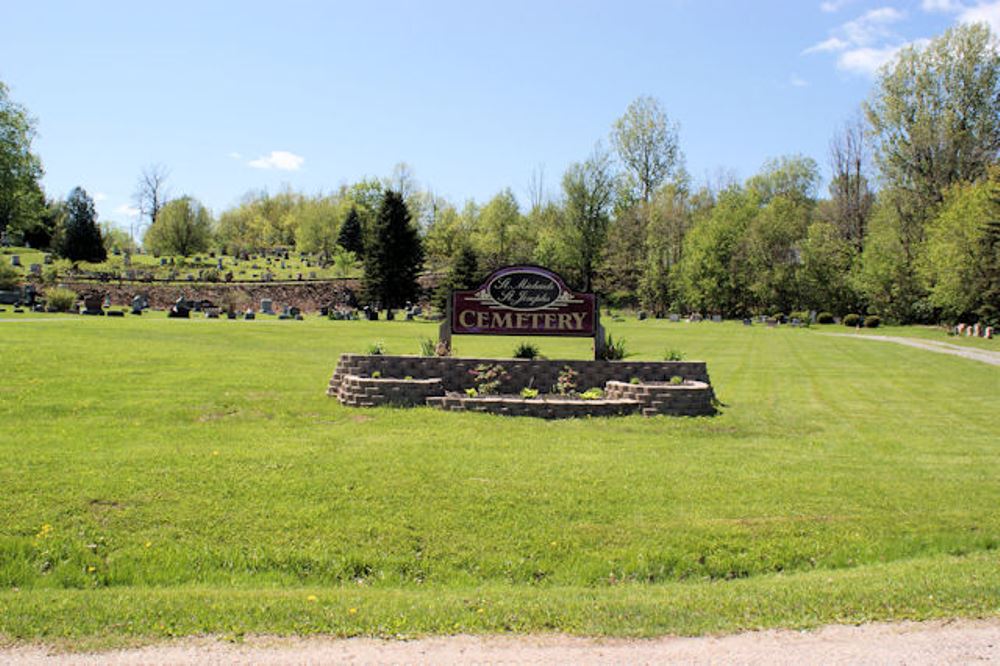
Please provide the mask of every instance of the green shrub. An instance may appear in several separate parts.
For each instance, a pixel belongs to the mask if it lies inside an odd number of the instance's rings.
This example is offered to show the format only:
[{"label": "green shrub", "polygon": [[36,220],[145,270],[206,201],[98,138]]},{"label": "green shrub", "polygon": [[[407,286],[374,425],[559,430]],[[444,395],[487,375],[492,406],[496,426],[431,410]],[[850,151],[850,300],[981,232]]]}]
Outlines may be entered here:
[{"label": "green shrub", "polygon": [[420,341],[420,356],[425,357],[433,357],[436,353],[436,343],[430,338],[422,338]]},{"label": "green shrub", "polygon": [[366,352],[369,355],[385,355],[387,351],[386,347],[384,342],[380,341],[376,341],[367,347]]},{"label": "green shrub", "polygon": [[684,358],[684,354],[680,350],[674,349],[667,349],[664,354],[664,360],[669,361],[682,361]]},{"label": "green shrub", "polygon": [[72,310],[78,298],[77,294],[73,290],[57,287],[46,290],[45,294],[46,298],[46,304],[49,311],[60,312],[67,312]]},{"label": "green shrub", "polygon": [[12,266],[5,263],[0,263],[0,290],[12,290],[18,287],[21,280],[19,272]]},{"label": "green shrub", "polygon": [[522,398],[529,399],[536,398],[539,394],[539,390],[535,388],[526,387],[521,390],[520,394]]},{"label": "green shrub", "polygon": [[641,380],[637,377],[632,377],[629,382],[629,383],[633,385],[637,385],[641,384]]},{"label": "green shrub", "polygon": [[672,376],[669,380],[669,384],[674,385],[679,385],[683,384],[684,381],[683,377],[679,376]]},{"label": "green shrub", "polygon": [[876,315],[869,315],[864,320],[864,328],[878,328],[881,322],[880,318]]},{"label": "green shrub", "polygon": [[595,387],[593,387],[582,393],[580,397],[585,400],[594,400],[601,399],[604,394],[602,389]]},{"label": "green shrub", "polygon": [[845,316],[842,321],[843,324],[848,327],[855,327],[859,325],[861,321],[861,316],[855,313],[852,313]]},{"label": "green shrub", "polygon": [[371,377],[374,379],[378,379],[382,377],[382,373],[379,371],[376,371],[372,372]]},{"label": "green shrub", "polygon": [[809,323],[810,319],[809,312],[805,311],[793,311],[789,313],[789,320],[798,319],[802,323]]},{"label": "green shrub", "polygon": [[817,314],[816,321],[817,324],[834,324],[834,316],[829,312],[821,312]]},{"label": "green shrub", "polygon": [[602,360],[621,360],[627,357],[627,353],[624,339],[620,337],[617,341],[608,333],[601,355]]},{"label": "green shrub", "polygon": [[534,344],[527,342],[522,342],[516,346],[514,352],[514,358],[521,359],[526,359],[530,360],[539,357],[539,348]]}]

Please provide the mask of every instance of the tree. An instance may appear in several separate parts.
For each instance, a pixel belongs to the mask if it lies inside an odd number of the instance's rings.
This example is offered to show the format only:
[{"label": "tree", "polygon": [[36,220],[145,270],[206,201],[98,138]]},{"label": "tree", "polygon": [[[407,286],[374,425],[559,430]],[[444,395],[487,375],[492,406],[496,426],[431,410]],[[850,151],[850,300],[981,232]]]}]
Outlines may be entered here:
[{"label": "tree", "polygon": [[32,152],[31,145],[36,135],[35,121],[22,106],[9,99],[7,86],[0,81],[0,233],[22,234],[33,229],[44,214],[45,203],[40,181],[43,171],[40,159]]},{"label": "tree", "polygon": [[295,230],[296,248],[301,252],[317,253],[330,257],[338,246],[339,220],[341,216],[341,207],[338,198],[317,196],[313,198],[304,198],[289,214],[291,218],[290,222]]},{"label": "tree", "polygon": [[867,229],[867,224],[874,201],[874,195],[871,191],[866,173],[869,162],[869,144],[862,121],[858,119],[847,123],[830,142],[830,163],[832,177],[829,189],[833,206],[832,221],[839,230],[842,238],[852,244],[856,253],[861,254]]},{"label": "tree", "polygon": [[980,318],[992,323],[1000,323],[1000,215],[1000,166],[991,168],[992,177],[983,183],[955,185],[949,190],[940,213],[928,223],[926,245],[918,266],[919,273],[927,281],[930,302],[952,321]]},{"label": "tree", "polygon": [[482,209],[478,217],[477,232],[474,236],[479,254],[483,257],[486,267],[491,270],[510,264],[513,260],[524,258],[515,255],[513,249],[520,225],[521,217],[518,204],[510,188],[506,188],[491,199]]},{"label": "tree", "polygon": [[97,215],[93,201],[82,187],[76,187],[70,192],[65,205],[66,214],[62,248],[62,256],[73,261],[103,262],[107,256],[97,222]]},{"label": "tree", "polygon": [[563,189],[565,197],[565,212],[563,236],[582,289],[589,292],[593,287],[594,275],[606,241],[615,189],[616,179],[611,169],[611,156],[598,145],[589,159],[583,163],[572,164],[567,170],[563,178]]},{"label": "tree", "polygon": [[886,185],[901,192],[896,208],[904,225],[916,225],[918,229],[905,234],[920,241],[923,222],[933,216],[935,209],[943,200],[949,186],[957,182],[974,182],[985,177],[987,167],[1000,156],[1000,55],[993,35],[985,24],[955,26],[925,46],[911,46],[903,49],[893,65],[883,70],[871,99],[864,107],[875,140],[876,158]]},{"label": "tree", "polygon": [[612,141],[619,157],[625,165],[630,178],[642,201],[649,203],[655,191],[675,170],[681,160],[677,125],[670,123],[658,101],[651,97],[639,97],[628,106],[624,115],[615,121],[612,133]]},{"label": "tree", "polygon": [[759,173],[749,179],[746,186],[749,191],[756,194],[761,205],[766,205],[777,197],[784,197],[802,201],[812,201],[819,182],[819,173],[817,163],[811,158],[800,155],[787,155],[766,160]]},{"label": "tree", "polygon": [[468,290],[479,286],[481,279],[478,258],[474,249],[467,243],[463,243],[456,251],[451,260],[448,275],[442,280],[434,294],[434,305],[443,311],[446,307],[448,299],[454,290]]},{"label": "tree", "polygon": [[340,229],[337,241],[338,245],[345,250],[353,253],[357,256],[362,256],[364,250],[363,231],[360,217],[355,206],[351,206],[346,218]]},{"label": "tree", "polygon": [[403,306],[405,302],[417,300],[420,289],[417,279],[423,264],[423,248],[417,231],[411,223],[410,215],[401,194],[389,189],[385,193],[377,216],[369,232],[365,247],[363,284],[366,296],[372,302],[386,308],[395,308]]},{"label": "tree", "polygon": [[148,250],[158,254],[166,254],[188,256],[195,253],[207,251],[212,239],[212,216],[196,199],[186,196],[169,202],[162,208],[157,216],[157,221],[147,229],[142,243]]},{"label": "tree", "polygon": [[166,181],[170,172],[161,164],[155,164],[144,167],[140,173],[133,197],[135,203],[140,212],[140,216],[148,217],[150,226],[155,224],[160,211],[169,201],[169,194],[166,187]]},{"label": "tree", "polygon": [[642,274],[639,287],[640,298],[643,306],[657,314],[665,314],[678,298],[680,289],[674,284],[677,277],[678,267],[683,255],[683,242],[692,223],[692,213],[686,190],[675,185],[666,185],[657,192],[651,204],[650,221],[645,231],[645,253],[641,261]]}]

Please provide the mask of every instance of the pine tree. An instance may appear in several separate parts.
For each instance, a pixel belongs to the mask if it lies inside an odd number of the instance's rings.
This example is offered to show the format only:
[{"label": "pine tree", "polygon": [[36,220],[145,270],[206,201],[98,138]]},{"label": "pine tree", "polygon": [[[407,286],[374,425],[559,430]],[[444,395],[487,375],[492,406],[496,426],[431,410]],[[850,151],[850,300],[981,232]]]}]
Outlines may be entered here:
[{"label": "pine tree", "polygon": [[417,279],[423,263],[423,253],[422,244],[416,229],[410,223],[411,218],[401,194],[390,190],[385,193],[377,216],[369,232],[364,255],[364,290],[368,300],[385,308],[397,308],[403,306],[405,302],[417,300],[420,290]]},{"label": "pine tree", "polygon": [[341,227],[338,238],[337,243],[348,252],[353,252],[356,256],[361,257],[364,253],[364,247],[361,221],[359,216],[355,207],[352,207]]},{"label": "pine tree", "polygon": [[448,274],[438,286],[434,294],[433,305],[443,311],[447,306],[447,302],[453,290],[469,290],[478,286],[481,278],[477,254],[470,244],[464,242],[455,252],[451,259],[451,265]]},{"label": "pine tree", "polygon": [[82,187],[77,187],[72,190],[67,199],[65,209],[65,226],[62,245],[62,255],[68,259],[76,261],[103,262],[107,255],[97,223],[97,215],[93,201]]}]

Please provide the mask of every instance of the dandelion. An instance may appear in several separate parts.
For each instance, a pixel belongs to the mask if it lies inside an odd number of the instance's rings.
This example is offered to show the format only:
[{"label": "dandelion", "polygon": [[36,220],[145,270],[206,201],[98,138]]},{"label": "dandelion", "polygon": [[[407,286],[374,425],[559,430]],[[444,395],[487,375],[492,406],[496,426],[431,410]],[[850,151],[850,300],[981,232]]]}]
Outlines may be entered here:
[{"label": "dandelion", "polygon": [[152,542],[150,541],[146,541],[144,545],[145,548],[150,548],[152,544]]},{"label": "dandelion", "polygon": [[52,525],[46,523],[41,526],[39,531],[36,535],[36,538],[45,538],[52,530]]},{"label": "dandelion", "polygon": [[484,613],[484,609],[482,608],[478,608],[477,611],[478,614],[482,614]]},{"label": "dandelion", "polygon": [[87,567],[87,572],[90,573],[94,573],[96,570],[96,568],[92,565]]},{"label": "dandelion", "polygon": [[311,602],[317,602],[318,600],[317,596],[311,594],[307,596],[307,601]]},{"label": "dandelion", "polygon": [[357,608],[353,607],[352,607],[348,609],[348,613],[353,615],[357,613]]},{"label": "dandelion", "polygon": [[219,451],[217,450],[213,450],[212,453],[213,456],[217,456],[219,455]]}]

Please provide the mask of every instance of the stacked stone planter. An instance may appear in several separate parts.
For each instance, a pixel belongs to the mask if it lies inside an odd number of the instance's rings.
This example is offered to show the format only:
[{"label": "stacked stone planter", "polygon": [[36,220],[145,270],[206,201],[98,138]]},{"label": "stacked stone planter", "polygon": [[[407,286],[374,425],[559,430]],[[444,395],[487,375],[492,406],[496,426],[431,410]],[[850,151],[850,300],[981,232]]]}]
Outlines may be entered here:
[{"label": "stacked stone planter", "polygon": [[424,406],[432,396],[443,396],[445,392],[439,378],[421,379],[373,378],[347,374],[341,381],[336,395],[341,404],[359,407],[369,407],[386,405],[405,406]]},{"label": "stacked stone planter", "polygon": [[485,396],[469,397],[452,394],[444,397],[432,397],[427,399],[427,404],[451,411],[471,411],[510,416],[529,416],[539,418],[567,418],[589,416],[620,416],[639,412],[643,404],[637,401],[626,399],[604,399],[592,400],[538,397],[531,399],[526,399],[514,396]]},{"label": "stacked stone planter", "polygon": [[[648,415],[705,415],[714,413],[712,390],[705,362],[586,361],[503,359],[342,354],[326,393],[349,406],[410,405],[430,405],[449,410],[463,410],[547,418],[563,418],[573,416],[605,416],[634,413]],[[474,387],[473,370],[480,365],[501,365],[509,377],[499,386],[499,393],[510,395],[468,397],[464,395],[466,389]],[[547,395],[565,366],[577,373],[576,383],[581,391],[595,387],[605,389],[605,398],[600,400],[569,399]],[[538,387],[543,393],[535,399],[522,399],[517,394],[526,386]],[[666,381],[675,376],[685,378],[685,384],[673,385]]]},{"label": "stacked stone planter", "polygon": [[608,381],[605,391],[606,398],[635,401],[641,405],[641,413],[646,416],[662,415],[679,416],[695,416],[710,415],[715,413],[713,390],[709,384],[699,381],[687,381],[682,384],[671,384],[667,382],[659,382],[632,384],[619,381]]}]

